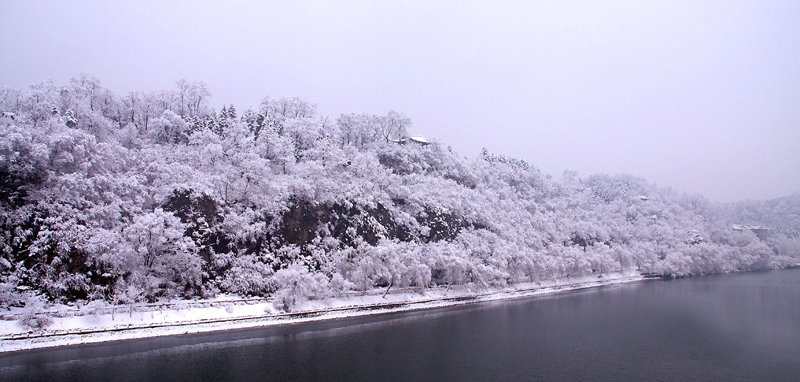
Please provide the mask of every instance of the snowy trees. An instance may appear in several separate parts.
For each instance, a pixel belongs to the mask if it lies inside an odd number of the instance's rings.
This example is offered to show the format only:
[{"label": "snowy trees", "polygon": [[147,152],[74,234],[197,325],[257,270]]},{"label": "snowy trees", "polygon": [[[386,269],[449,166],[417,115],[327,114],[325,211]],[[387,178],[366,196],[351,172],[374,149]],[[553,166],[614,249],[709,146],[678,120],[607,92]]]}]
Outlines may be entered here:
[{"label": "snowy trees", "polygon": [[155,143],[165,144],[186,143],[188,139],[189,126],[183,119],[173,112],[169,110],[165,110],[161,116],[152,121],[151,125],[148,132],[149,138]]},{"label": "snowy trees", "polygon": [[156,211],[136,217],[132,223],[123,231],[123,235],[130,245],[132,250],[142,259],[143,266],[147,268],[153,268],[157,261],[165,257],[189,250],[191,245],[183,236],[183,226],[177,218],[158,208]]},{"label": "snowy trees", "polygon": [[354,145],[358,147],[365,147],[374,143],[382,141],[388,143],[390,139],[396,139],[401,138],[407,135],[407,129],[411,124],[410,118],[400,113],[391,110],[386,116],[382,116],[366,114],[345,114],[340,116],[337,121],[337,125],[341,133],[340,140],[341,145]]},{"label": "snowy trees", "polygon": [[298,263],[294,263],[287,268],[280,270],[275,274],[274,278],[279,290],[275,293],[273,305],[277,308],[288,312],[295,306],[307,299],[317,299],[327,297],[329,289],[329,281],[327,277],[319,273],[311,274],[306,267]]},{"label": "snowy trees", "polygon": [[21,198],[24,194],[26,188],[40,183],[48,177],[48,155],[46,146],[34,138],[34,133],[27,129],[20,128],[16,126],[3,126],[0,130],[0,200],[15,205],[22,202]]},{"label": "snowy trees", "polygon": [[123,230],[122,235],[126,243],[117,250],[130,252],[129,259],[133,259],[133,264],[127,283],[141,287],[149,298],[159,295],[161,289],[166,293],[173,293],[179,295],[193,295],[201,286],[201,261],[195,254],[195,247],[190,238],[184,236],[185,227],[176,216],[157,208],[155,211],[136,217],[130,225]]},{"label": "snowy trees", "polygon": [[206,102],[210,98],[211,94],[204,82],[193,82],[191,83],[184,79],[182,79],[176,82],[178,93],[176,98],[179,102],[179,105],[177,109],[178,114],[184,118],[195,116],[199,116],[205,113]]},{"label": "snowy trees", "polygon": [[[290,310],[302,301],[355,291],[413,289],[454,285],[495,286],[634,269],[674,276],[786,267],[800,259],[800,194],[767,202],[716,205],[699,196],[679,195],[628,175],[579,177],[567,172],[563,181],[554,181],[527,162],[484,151],[478,158],[465,159],[438,143],[423,146],[391,142],[408,134],[411,121],[401,113],[341,115],[334,121],[317,113],[316,106],[299,98],[267,98],[256,108],[243,110],[227,104],[219,115],[208,109],[209,90],[200,82],[179,81],[173,90],[115,96],[92,77],[82,76],[63,86],[46,81],[24,92],[0,87],[0,301],[5,306],[24,301],[16,287],[28,288],[51,300],[102,299],[123,303],[170,297],[205,296],[220,292],[274,297],[278,308]],[[731,224],[754,224],[771,228],[767,236],[731,229]]]},{"label": "snowy trees", "polygon": [[407,135],[407,129],[411,124],[410,118],[403,114],[392,110],[384,117],[380,126],[380,134],[387,143],[391,139],[395,139],[403,137]]},{"label": "snowy trees", "polygon": [[[265,295],[275,291],[279,285],[280,279],[274,279],[271,277],[274,273],[272,268],[259,260],[257,256],[253,255],[248,255],[230,258],[231,256],[222,255],[217,260],[218,266],[222,267],[229,266],[222,281],[220,283],[220,289],[228,292],[249,295]],[[218,263],[223,261],[223,265]]]}]

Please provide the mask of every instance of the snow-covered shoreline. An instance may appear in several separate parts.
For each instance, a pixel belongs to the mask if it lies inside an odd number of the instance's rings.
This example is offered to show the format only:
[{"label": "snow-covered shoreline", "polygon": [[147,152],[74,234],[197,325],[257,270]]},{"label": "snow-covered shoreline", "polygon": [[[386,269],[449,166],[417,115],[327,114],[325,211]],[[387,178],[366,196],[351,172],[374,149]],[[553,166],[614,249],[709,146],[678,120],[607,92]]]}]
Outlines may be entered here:
[{"label": "snow-covered shoreline", "polygon": [[609,274],[602,277],[588,276],[564,280],[555,280],[539,283],[523,283],[504,288],[490,288],[476,292],[466,288],[440,289],[426,290],[422,293],[406,291],[386,295],[374,294],[305,302],[290,313],[277,311],[267,299],[223,299],[188,302],[184,305],[171,304],[169,309],[153,310],[151,306],[130,307],[125,313],[109,313],[101,311],[97,314],[83,315],[76,312],[53,318],[53,324],[43,331],[31,331],[23,327],[9,316],[0,321],[0,352],[12,352],[51,347],[97,343],[102,342],[250,328],[397,312],[453,306],[506,299],[535,296],[647,280],[645,276],[634,272]]}]

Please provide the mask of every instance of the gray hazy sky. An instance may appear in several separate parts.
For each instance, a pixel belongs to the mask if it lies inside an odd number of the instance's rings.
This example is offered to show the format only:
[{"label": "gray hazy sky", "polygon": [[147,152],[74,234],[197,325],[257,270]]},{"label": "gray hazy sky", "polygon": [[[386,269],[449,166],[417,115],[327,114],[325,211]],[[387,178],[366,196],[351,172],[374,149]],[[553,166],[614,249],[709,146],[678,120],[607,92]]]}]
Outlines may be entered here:
[{"label": "gray hazy sky", "polygon": [[412,132],[441,140],[465,155],[476,156],[481,148],[525,159],[556,177],[565,169],[577,170],[581,175],[628,172],[680,191],[698,192],[718,201],[771,198],[800,190],[800,1],[499,1],[407,2],[403,1],[159,2],[36,2],[0,0],[0,84],[22,88],[50,77],[62,84],[83,72],[100,78],[104,85],[118,92],[170,88],[178,78],[206,81],[213,93],[213,106],[232,103],[240,109],[257,105],[264,96],[300,96],[318,104],[322,113],[403,111],[415,121]]}]

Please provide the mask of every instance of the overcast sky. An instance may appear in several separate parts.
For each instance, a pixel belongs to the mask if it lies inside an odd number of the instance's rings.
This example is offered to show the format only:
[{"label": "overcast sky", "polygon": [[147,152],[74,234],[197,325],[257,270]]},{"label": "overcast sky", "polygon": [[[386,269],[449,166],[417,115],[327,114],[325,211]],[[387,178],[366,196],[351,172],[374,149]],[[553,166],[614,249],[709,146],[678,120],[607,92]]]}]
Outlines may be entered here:
[{"label": "overcast sky", "polygon": [[577,170],[582,177],[595,173],[630,173],[679,191],[700,193],[718,201],[770,198],[800,191],[800,1],[500,1],[406,2],[402,1],[168,2],[53,2],[0,0],[0,84],[20,88],[51,78],[62,84],[83,72],[100,78],[104,85],[118,92],[169,88],[180,78],[205,81],[213,92],[213,106],[232,103],[240,109],[257,105],[264,96],[300,96],[317,104],[323,113],[403,111],[414,120],[412,132],[442,141],[466,156],[476,156],[481,148],[524,159],[559,178],[564,169]]}]

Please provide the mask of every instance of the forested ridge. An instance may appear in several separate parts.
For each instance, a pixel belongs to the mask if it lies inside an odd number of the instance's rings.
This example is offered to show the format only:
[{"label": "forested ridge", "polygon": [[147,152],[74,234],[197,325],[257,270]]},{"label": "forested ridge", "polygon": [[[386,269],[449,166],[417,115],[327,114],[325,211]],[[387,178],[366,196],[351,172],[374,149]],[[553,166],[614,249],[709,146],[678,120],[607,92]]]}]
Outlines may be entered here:
[{"label": "forested ridge", "polygon": [[681,194],[630,175],[594,175],[582,178],[572,171],[555,180],[527,162],[484,151],[475,158],[465,158],[434,139],[428,146],[405,138],[413,131],[410,119],[401,113],[321,115],[313,104],[298,98],[265,98],[259,106],[243,110],[227,104],[219,113],[207,106],[211,93],[203,83],[180,81],[172,90],[115,95],[94,78],[82,75],[63,86],[48,80],[24,90],[0,87],[0,307],[21,306],[36,301],[56,302],[101,300],[113,303],[155,301],[164,298],[203,298],[225,293],[274,297],[287,310],[300,299],[316,299],[375,288],[427,288],[439,285],[497,286],[627,270],[674,276],[781,268],[800,262],[800,193],[775,200],[717,204],[697,195]]}]

